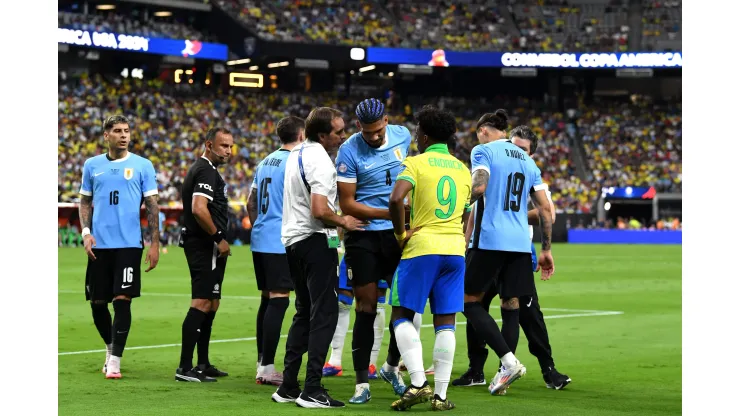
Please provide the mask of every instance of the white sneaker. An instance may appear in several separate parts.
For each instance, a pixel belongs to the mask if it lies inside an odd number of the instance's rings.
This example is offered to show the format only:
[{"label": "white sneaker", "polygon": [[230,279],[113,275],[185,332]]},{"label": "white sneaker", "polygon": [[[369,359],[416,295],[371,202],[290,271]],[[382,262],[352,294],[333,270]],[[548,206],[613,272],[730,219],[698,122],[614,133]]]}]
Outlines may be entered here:
[{"label": "white sneaker", "polygon": [[112,355],[107,365],[106,379],[121,379],[120,362],[121,358]]},{"label": "white sneaker", "polygon": [[[491,383],[495,386],[495,385],[499,383],[503,373],[506,369],[502,366],[501,366],[494,377]],[[508,389],[504,388],[496,392],[497,395],[505,395],[507,392],[507,390]]]},{"label": "white sneaker", "polygon": [[511,384],[526,374],[526,369],[518,360],[516,365],[510,368],[504,368],[500,375],[497,372],[497,377],[493,378],[489,387],[489,391],[492,395],[497,394],[502,390],[506,390]]},{"label": "white sneaker", "polygon": [[106,347],[106,357],[104,365],[102,369],[102,373],[105,374],[107,373],[107,367],[111,356],[112,350],[112,344],[107,344]]}]

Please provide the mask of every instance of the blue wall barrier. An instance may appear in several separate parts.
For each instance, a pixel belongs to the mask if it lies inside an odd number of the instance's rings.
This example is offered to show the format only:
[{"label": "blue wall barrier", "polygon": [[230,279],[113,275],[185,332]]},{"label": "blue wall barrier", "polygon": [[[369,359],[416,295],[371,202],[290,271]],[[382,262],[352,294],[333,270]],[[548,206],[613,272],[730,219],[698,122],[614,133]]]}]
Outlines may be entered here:
[{"label": "blue wall barrier", "polygon": [[615,244],[682,244],[682,230],[676,230],[647,231],[639,230],[592,230],[570,229],[568,232],[568,243]]}]

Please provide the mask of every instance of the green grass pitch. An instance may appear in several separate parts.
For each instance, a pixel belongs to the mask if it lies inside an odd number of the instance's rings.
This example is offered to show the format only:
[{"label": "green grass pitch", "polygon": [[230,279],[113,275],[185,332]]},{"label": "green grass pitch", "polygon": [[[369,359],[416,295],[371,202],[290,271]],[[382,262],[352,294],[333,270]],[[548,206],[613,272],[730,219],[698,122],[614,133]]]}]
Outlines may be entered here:
[{"label": "green grass pitch", "polygon": [[[557,368],[572,377],[573,383],[561,391],[545,389],[536,360],[527,351],[526,340],[521,334],[517,355],[529,370],[526,376],[514,384],[506,396],[489,396],[486,387],[449,388],[448,397],[458,405],[452,414],[580,415],[681,414],[681,246],[612,246],[559,244],[553,248],[557,270],[551,282],[538,281],[538,289],[547,323]],[[85,352],[104,348],[92,322],[90,308],[83,293],[86,258],[82,249],[59,248],[58,370],[58,402],[60,415],[204,415],[304,414],[308,411],[291,404],[278,405],[269,399],[275,387],[255,385],[256,366],[255,321],[259,303],[249,247],[235,247],[228,264],[221,305],[212,334],[211,361],[231,375],[210,384],[176,383],[173,375],[178,364],[181,324],[189,305],[189,277],[182,249],[170,246],[168,254],[162,254],[158,268],[143,276],[143,295],[132,304],[133,323],[122,365],[123,380],[106,380],[101,372],[105,352]],[[372,401],[367,405],[309,412],[348,415],[361,415],[391,412],[392,389],[381,380],[371,381]],[[354,392],[354,374],[351,370],[351,334],[348,334],[343,358],[344,376],[323,379],[331,395],[346,402]],[[459,325],[453,379],[467,369],[464,325]],[[422,329],[425,365],[430,366],[434,332],[429,326]],[[486,368],[486,378],[492,378],[499,360],[489,359]],[[290,306],[284,323],[283,334],[287,334],[294,309]],[[282,369],[284,336],[277,352],[277,368]],[[384,360],[389,336],[387,330],[378,363]],[[410,412],[430,411],[425,405],[417,405]],[[427,312],[423,324],[431,324],[431,317]],[[497,308],[492,308],[493,316],[501,318]],[[457,322],[465,322],[461,313]]]}]

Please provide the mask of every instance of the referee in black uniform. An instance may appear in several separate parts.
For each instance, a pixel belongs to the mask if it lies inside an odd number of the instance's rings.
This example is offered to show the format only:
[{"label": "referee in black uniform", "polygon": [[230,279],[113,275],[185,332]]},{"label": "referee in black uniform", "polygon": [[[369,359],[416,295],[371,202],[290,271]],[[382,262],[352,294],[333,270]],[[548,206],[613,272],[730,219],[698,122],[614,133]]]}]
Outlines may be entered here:
[{"label": "referee in black uniform", "polygon": [[[190,382],[215,382],[215,378],[228,375],[209,363],[208,353],[212,324],[219,306],[227,258],[231,254],[229,244],[224,238],[228,223],[228,199],[226,195],[225,183],[216,167],[229,161],[234,140],[228,129],[221,127],[208,129],[205,140],[205,152],[193,165],[188,172],[183,184],[182,193],[184,224],[181,235],[180,244],[184,249],[191,277],[192,302],[182,326],[182,344],[179,368],[176,371],[175,380]],[[192,366],[193,352],[197,343],[198,349],[198,367]]]}]

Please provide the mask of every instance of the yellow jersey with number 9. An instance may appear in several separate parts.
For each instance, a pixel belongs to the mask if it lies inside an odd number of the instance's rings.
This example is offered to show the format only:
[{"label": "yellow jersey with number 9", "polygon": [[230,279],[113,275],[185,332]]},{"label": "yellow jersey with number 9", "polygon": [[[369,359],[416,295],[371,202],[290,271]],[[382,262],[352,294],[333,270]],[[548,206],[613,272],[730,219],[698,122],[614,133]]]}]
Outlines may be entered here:
[{"label": "yellow jersey with number 9", "polygon": [[397,180],[405,180],[414,185],[410,193],[411,207],[410,228],[422,227],[410,239],[404,249],[402,257],[404,259],[427,255],[465,255],[464,231],[462,221],[463,213],[470,210],[469,202],[472,188],[470,171],[462,162],[450,154],[446,144],[433,144],[422,154],[406,158],[402,164]]}]

